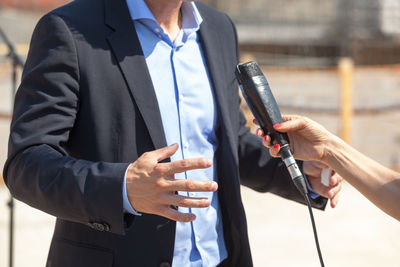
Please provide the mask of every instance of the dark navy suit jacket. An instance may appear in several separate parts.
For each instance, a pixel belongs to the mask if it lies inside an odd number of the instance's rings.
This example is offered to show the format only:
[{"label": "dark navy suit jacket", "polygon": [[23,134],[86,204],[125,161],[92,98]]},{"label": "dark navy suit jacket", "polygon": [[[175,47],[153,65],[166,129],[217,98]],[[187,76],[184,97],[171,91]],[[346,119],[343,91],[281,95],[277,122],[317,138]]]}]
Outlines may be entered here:
[{"label": "dark navy suit jacket", "polygon": [[[15,198],[57,217],[55,230],[46,266],[74,266],[113,267],[132,266],[168,266],[172,261],[175,231],[175,222],[162,217],[146,214],[140,217],[124,214],[122,200],[122,182],[127,166],[145,152],[166,146],[160,113],[151,80],[132,20],[124,0],[77,0],[46,15],[40,20],[34,32],[21,84],[16,96],[9,145],[9,153],[4,172],[6,183]],[[238,87],[234,74],[235,67],[238,62],[238,48],[235,28],[227,16],[201,3],[196,3],[204,20],[199,32],[215,94],[220,124],[218,128],[219,147],[217,152],[220,202],[223,220],[224,234],[229,256],[226,262],[227,266],[252,266],[245,214],[240,195],[240,183],[261,192],[270,192],[301,202],[302,198],[293,185],[287,172],[279,159],[272,159],[257,137],[244,126],[245,120],[239,109]],[[323,208],[327,200],[321,198],[314,201],[316,207]],[[260,212],[268,212],[260,206]]]}]

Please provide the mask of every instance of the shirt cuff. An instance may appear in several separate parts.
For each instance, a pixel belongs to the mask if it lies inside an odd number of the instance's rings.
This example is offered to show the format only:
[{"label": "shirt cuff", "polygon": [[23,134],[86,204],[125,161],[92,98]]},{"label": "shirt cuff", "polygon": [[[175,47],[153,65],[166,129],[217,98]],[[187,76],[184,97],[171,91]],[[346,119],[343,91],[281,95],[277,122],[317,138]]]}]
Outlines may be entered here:
[{"label": "shirt cuff", "polygon": [[304,172],[304,169],[302,172],[305,179],[306,185],[309,192],[309,194],[312,199],[316,199],[316,198],[320,197],[320,195],[314,191],[309,183],[307,176]]},{"label": "shirt cuff", "polygon": [[137,212],[131,205],[128,198],[126,188],[126,180],[127,172],[130,166],[129,164],[125,172],[123,183],[123,192],[122,190],[123,196],[123,206],[124,212],[126,212],[137,216],[141,216],[142,214]]}]

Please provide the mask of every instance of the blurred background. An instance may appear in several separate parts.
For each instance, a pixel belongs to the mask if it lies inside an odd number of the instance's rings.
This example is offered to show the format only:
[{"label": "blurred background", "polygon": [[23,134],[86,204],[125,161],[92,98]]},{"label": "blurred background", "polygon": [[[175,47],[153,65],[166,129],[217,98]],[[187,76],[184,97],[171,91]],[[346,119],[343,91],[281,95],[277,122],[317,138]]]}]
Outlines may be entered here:
[{"label": "blurred background", "polygon": [[[305,115],[319,122],[362,152],[386,166],[399,171],[400,167],[400,0],[207,0],[208,4],[229,14],[237,26],[242,61],[256,60],[262,67],[283,113],[295,113]],[[400,223],[376,208],[349,185],[344,183],[338,208],[321,211],[314,211],[322,250],[326,266],[400,266]],[[310,220],[306,207],[288,201],[269,194],[260,194],[242,187],[243,201],[247,211],[249,232],[255,266],[319,266]],[[14,208],[13,266],[44,266],[55,219],[16,200]],[[38,19],[46,12],[70,1],[56,0],[0,0],[0,27],[14,46],[16,52],[25,61],[31,34]],[[13,98],[13,61],[8,57],[9,51],[4,41],[0,39],[0,168],[4,166]],[[10,223],[9,194],[0,177],[0,267],[10,265],[9,249]],[[251,117],[244,102],[243,108],[250,121]],[[19,83],[21,69],[17,67],[17,83]]]}]

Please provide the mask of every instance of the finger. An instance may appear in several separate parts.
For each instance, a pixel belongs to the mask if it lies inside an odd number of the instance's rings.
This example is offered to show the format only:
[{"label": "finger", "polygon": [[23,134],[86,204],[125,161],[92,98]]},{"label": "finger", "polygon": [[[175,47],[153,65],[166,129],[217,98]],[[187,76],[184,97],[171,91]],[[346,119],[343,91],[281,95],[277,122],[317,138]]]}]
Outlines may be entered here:
[{"label": "finger", "polygon": [[329,198],[329,192],[333,187],[330,186],[328,187],[323,184],[322,184],[320,175],[314,176],[307,173],[307,179],[312,189],[320,195],[325,197],[328,198]]},{"label": "finger", "polygon": [[155,157],[157,161],[158,162],[170,157],[176,152],[178,148],[178,144],[174,143],[174,144],[152,151],[148,152],[148,155]]},{"label": "finger", "polygon": [[307,123],[305,119],[303,118],[295,118],[278,124],[276,124],[273,126],[276,131],[283,132],[294,131],[302,129],[306,126]]},{"label": "finger", "polygon": [[280,157],[279,150],[280,152],[280,145],[278,144],[275,145],[270,148],[270,155],[273,157]]},{"label": "finger", "polygon": [[168,206],[161,210],[161,212],[157,213],[157,214],[167,218],[171,220],[182,222],[190,222],[195,220],[196,219],[196,215],[192,213],[183,213],[176,210]]},{"label": "finger", "polygon": [[203,197],[191,197],[174,194],[172,194],[166,193],[161,196],[161,199],[162,203],[169,205],[182,207],[191,208],[204,208],[209,207],[211,203],[210,199]]},{"label": "finger", "polygon": [[342,186],[340,183],[338,185],[330,189],[329,188],[328,197],[330,199],[334,198],[340,191]]},{"label": "finger", "polygon": [[279,152],[275,152],[277,151],[273,149],[270,149],[270,155],[275,158],[279,158],[280,156]]},{"label": "finger", "polygon": [[263,138],[263,145],[269,148],[273,147],[272,146],[271,141],[271,139],[269,135],[265,135]]},{"label": "finger", "polygon": [[260,128],[259,127],[256,131],[256,135],[259,137],[263,137],[264,135],[264,133],[262,129]]},{"label": "finger", "polygon": [[303,165],[303,169],[305,173],[305,174],[315,176],[321,177],[322,169],[329,167],[325,164],[321,162],[317,161],[304,161]]},{"label": "finger", "polygon": [[202,158],[189,158],[191,159],[180,160],[172,162],[164,163],[159,163],[154,169],[155,172],[161,175],[166,176],[172,176],[176,173],[181,173],[189,170],[200,169],[208,168],[212,166],[212,162],[210,159]]},{"label": "finger", "polygon": [[339,194],[335,195],[330,201],[330,204],[332,208],[335,208],[337,206],[339,199]]},{"label": "finger", "polygon": [[216,182],[212,181],[208,181],[188,180],[176,180],[168,182],[171,184],[167,187],[168,191],[172,191],[197,192],[213,192],[217,190],[218,189],[218,185]]},{"label": "finger", "polygon": [[343,178],[337,174],[335,173],[336,174],[332,175],[329,182],[330,186],[333,186],[331,187],[335,186],[343,181]]},{"label": "finger", "polygon": [[306,175],[310,176],[319,177],[319,178],[321,177],[321,173],[322,169],[321,167],[317,167],[314,163],[315,162],[309,161],[304,161],[303,164],[303,169]]}]

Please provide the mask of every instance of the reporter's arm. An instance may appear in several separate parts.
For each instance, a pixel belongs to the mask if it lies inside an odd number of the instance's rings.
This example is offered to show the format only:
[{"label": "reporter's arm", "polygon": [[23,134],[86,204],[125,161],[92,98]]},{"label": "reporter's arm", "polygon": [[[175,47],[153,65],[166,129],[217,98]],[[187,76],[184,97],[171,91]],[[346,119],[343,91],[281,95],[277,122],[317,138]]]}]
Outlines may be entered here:
[{"label": "reporter's arm", "polygon": [[324,162],[350,183],[353,186],[378,207],[391,216],[400,221],[400,207],[399,203],[400,197],[400,174],[390,169],[383,166],[377,162],[359,152],[339,138],[334,136],[327,142],[325,155],[322,160]]},{"label": "reporter's arm", "polygon": [[[274,126],[276,130],[288,133],[294,156],[299,159],[308,160],[317,160],[326,164],[340,175],[378,207],[388,214],[399,220],[400,220],[400,205],[398,204],[400,199],[400,174],[387,168],[356,150],[339,138],[328,131],[321,125],[305,117],[289,115],[283,117],[285,122],[279,125]],[[265,137],[263,144],[270,148],[271,155],[277,157],[279,151],[279,147],[272,147],[269,137]],[[263,135],[261,130],[258,135]]]}]

